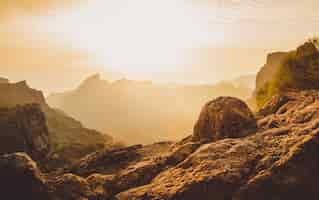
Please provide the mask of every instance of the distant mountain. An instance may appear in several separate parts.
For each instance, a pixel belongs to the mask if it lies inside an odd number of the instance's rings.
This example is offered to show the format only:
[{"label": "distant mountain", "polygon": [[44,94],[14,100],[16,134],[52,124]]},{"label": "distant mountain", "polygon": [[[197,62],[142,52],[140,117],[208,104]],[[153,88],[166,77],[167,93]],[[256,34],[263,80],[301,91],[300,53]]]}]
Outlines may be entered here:
[{"label": "distant mountain", "polygon": [[252,74],[248,75],[244,75],[239,77],[232,80],[231,81],[235,86],[243,88],[248,88],[252,90],[254,90],[254,89],[256,85],[256,75]]},{"label": "distant mountain", "polygon": [[[42,92],[29,87],[25,81],[14,83],[9,83],[9,81],[3,81],[0,85],[0,92],[4,95],[0,95],[0,107],[2,110],[2,117],[0,121],[3,125],[2,127],[11,132],[22,137],[34,137],[32,135],[34,131],[29,131],[29,135],[23,136],[28,129],[33,130],[39,130],[34,124],[39,124],[39,127],[42,127],[40,133],[45,133],[44,126],[48,126],[48,137],[45,141],[49,140],[50,144],[50,162],[59,165],[59,163],[71,162],[89,153],[103,148],[112,142],[112,138],[109,136],[90,129],[85,128],[80,122],[70,117],[62,111],[56,109],[52,109],[46,102]],[[6,125],[8,120],[22,125],[24,129],[13,129]],[[39,105],[40,111],[35,108],[24,108],[23,106],[31,104]],[[46,124],[40,123],[41,119],[39,112],[43,112],[45,119],[41,120]],[[4,136],[5,132],[2,128],[2,134],[0,137]],[[40,142],[40,139],[35,139],[35,142]],[[30,141],[30,145],[32,146],[34,142]],[[18,107],[22,105],[22,109]],[[8,116],[12,116],[9,120]],[[35,138],[44,138],[42,137],[36,137]],[[24,119],[23,116],[27,116]]]},{"label": "distant mountain", "polygon": [[50,95],[47,99],[48,103],[53,107],[59,108],[68,114],[80,120],[88,127],[109,133],[129,144],[140,143],[150,143],[167,139],[174,140],[178,139],[192,132],[192,126],[201,107],[205,102],[217,96],[224,95],[237,97],[244,99],[251,95],[252,90],[247,87],[243,87],[241,83],[236,85],[231,82],[221,82],[215,85],[164,85],[154,84],[149,81],[135,81],[123,79],[112,82],[106,80],[102,80],[98,74],[86,78],[75,90],[63,93]]}]

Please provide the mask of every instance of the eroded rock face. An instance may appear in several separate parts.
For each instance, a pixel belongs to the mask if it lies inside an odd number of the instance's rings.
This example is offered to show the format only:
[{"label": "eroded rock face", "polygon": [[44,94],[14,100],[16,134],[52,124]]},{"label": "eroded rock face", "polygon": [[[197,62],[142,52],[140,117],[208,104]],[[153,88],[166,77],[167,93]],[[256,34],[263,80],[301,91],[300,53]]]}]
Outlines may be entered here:
[{"label": "eroded rock face", "polygon": [[261,68],[257,74],[256,79],[256,90],[258,90],[264,86],[264,84],[271,80],[274,75],[275,75],[281,64],[284,60],[289,54],[288,52],[274,52],[276,53],[271,53],[267,55],[267,57],[266,64]]},{"label": "eroded rock face", "polygon": [[45,183],[45,180],[42,175],[36,164],[30,157],[23,153],[17,153],[13,154],[9,154],[0,156],[0,190],[1,198],[6,199],[16,200],[27,199],[37,200],[50,199],[48,191],[48,188]]},{"label": "eroded rock face", "polygon": [[[2,192],[9,195],[17,191],[29,198],[30,193],[36,196],[31,199],[78,200],[98,200],[102,199],[123,200],[192,200],[196,199],[205,200],[299,200],[304,198],[311,200],[316,200],[319,195],[317,184],[319,177],[319,158],[315,155],[319,154],[319,91],[312,91],[290,92],[277,97],[265,104],[264,113],[257,113],[258,119],[258,125],[254,133],[244,137],[225,138],[221,140],[214,140],[203,142],[194,140],[192,136],[174,144],[167,142],[144,146],[140,145],[114,150],[108,150],[88,156],[71,168],[60,172],[43,175],[37,168],[34,162],[24,154],[11,154],[0,157],[0,190],[6,189],[7,180],[22,180],[18,184],[21,191],[14,188],[17,184],[11,186],[11,190]],[[30,183],[35,188],[23,187],[26,183]],[[233,102],[227,105],[234,105],[233,100],[225,99],[221,102],[229,101]],[[19,197],[12,196],[13,200]]]},{"label": "eroded rock face", "polygon": [[225,138],[236,138],[243,137],[255,132],[257,126],[256,124],[256,120],[253,114],[246,104],[242,101],[236,98],[230,97],[219,97],[205,105],[201,112],[198,120],[194,128],[194,137],[196,140],[207,141],[214,141]]},{"label": "eroded rock face", "polygon": [[261,123],[256,134],[244,138],[226,139],[203,145],[195,152],[191,154],[181,163],[162,172],[153,179],[149,184],[122,192],[117,195],[117,200],[158,200],[191,200],[195,199],[208,200],[212,199],[217,200],[264,200],[268,199],[295,200],[306,198],[312,200],[318,199],[319,191],[315,188],[319,177],[319,159],[315,156],[319,151],[319,93],[315,91],[285,94],[290,100],[277,108],[275,112],[260,120],[271,122],[276,121],[277,126],[273,128],[269,127],[269,123]]},{"label": "eroded rock face", "polygon": [[[29,87],[26,81],[22,81],[17,83],[12,83],[0,80],[0,94],[1,92],[0,101],[0,153],[10,153],[18,151],[27,152],[33,159],[38,160],[43,158],[48,152],[48,143],[50,143],[50,152],[46,160],[41,164],[41,168],[49,171],[53,169],[67,166],[86,155],[96,151],[101,150],[105,147],[113,148],[113,141],[111,137],[98,131],[85,128],[80,122],[70,117],[63,112],[49,107],[46,102],[43,93],[40,91]],[[37,104],[40,106],[25,106],[30,104]]]},{"label": "eroded rock face", "polygon": [[25,152],[29,154],[33,159],[38,160],[42,160],[46,156],[50,149],[49,134],[48,129],[46,125],[46,120],[44,114],[41,110],[40,106],[36,104],[29,104],[31,105],[18,106],[14,108],[0,109],[0,131],[1,129],[0,138],[0,154],[12,153],[17,152]]},{"label": "eroded rock face", "polygon": [[77,176],[73,174],[65,174],[63,175],[58,177],[52,180],[49,180],[48,183],[52,189],[52,194],[50,195],[56,199],[63,200],[69,200],[67,199],[74,200],[86,200],[90,199],[94,200],[96,199],[96,195],[95,194],[90,187],[88,183],[84,178]]}]

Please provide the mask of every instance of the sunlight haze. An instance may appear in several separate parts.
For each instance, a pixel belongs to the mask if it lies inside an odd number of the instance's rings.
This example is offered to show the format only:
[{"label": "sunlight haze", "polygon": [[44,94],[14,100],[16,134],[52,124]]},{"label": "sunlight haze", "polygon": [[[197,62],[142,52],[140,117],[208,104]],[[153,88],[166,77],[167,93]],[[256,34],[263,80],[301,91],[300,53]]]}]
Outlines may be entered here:
[{"label": "sunlight haze", "polygon": [[[0,65],[6,69],[1,73],[13,80],[29,79],[31,83],[47,91],[59,91],[70,88],[74,88],[78,82],[90,74],[98,72],[108,79],[117,79],[125,77],[129,79],[144,80],[167,83],[213,83],[225,79],[230,79],[243,75],[256,73],[265,61],[266,54],[272,51],[284,51],[302,43],[306,38],[314,36],[319,30],[319,20],[316,13],[319,7],[317,1],[307,0],[302,2],[302,8],[299,1],[225,0],[201,0],[197,1],[189,0],[138,0],[134,1],[122,0],[77,0],[64,3],[57,0],[40,1],[36,0],[27,0],[24,5],[14,1],[0,3],[0,8],[4,11],[0,19],[2,23],[0,27],[0,44],[5,52],[14,52],[22,57],[16,60],[6,59]],[[34,81],[33,77],[47,74],[36,72],[49,69],[71,78],[58,87],[54,85],[53,77]],[[15,73],[23,66],[27,69],[28,73],[24,74]],[[41,59],[30,59],[42,54]],[[299,14],[291,16],[291,11]],[[61,55],[57,62],[56,55]]]}]

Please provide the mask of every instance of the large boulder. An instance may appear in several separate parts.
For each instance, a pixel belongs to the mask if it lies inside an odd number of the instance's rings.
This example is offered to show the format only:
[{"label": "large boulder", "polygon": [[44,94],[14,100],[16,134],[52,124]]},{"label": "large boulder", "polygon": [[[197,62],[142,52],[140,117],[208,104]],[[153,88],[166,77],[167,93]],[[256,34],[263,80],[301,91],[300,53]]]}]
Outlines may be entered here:
[{"label": "large boulder", "polygon": [[194,139],[204,141],[214,141],[225,138],[235,138],[247,136],[251,133],[255,132],[257,125],[254,115],[248,107],[244,102],[236,98],[230,97],[220,97],[211,101],[204,106],[201,112],[198,120],[194,128]]},{"label": "large boulder", "polygon": [[27,155],[24,153],[16,153],[14,154],[7,154],[0,157],[0,193],[2,199],[19,200],[23,199],[38,200],[50,199],[49,197],[48,188],[45,183],[45,179],[37,167],[36,163]]},{"label": "large boulder", "polygon": [[32,158],[37,160],[41,160],[46,157],[50,149],[49,134],[48,129],[46,125],[46,119],[44,114],[38,104],[29,104],[31,105],[18,106],[14,108],[6,108],[0,109],[0,154],[12,153],[17,152],[25,152],[29,154]]}]

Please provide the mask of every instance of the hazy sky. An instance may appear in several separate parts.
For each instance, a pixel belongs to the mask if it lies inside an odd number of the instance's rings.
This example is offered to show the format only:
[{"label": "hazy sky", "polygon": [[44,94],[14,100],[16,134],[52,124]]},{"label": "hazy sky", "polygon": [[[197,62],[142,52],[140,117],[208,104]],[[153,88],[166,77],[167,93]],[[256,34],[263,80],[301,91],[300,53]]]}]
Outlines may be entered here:
[{"label": "hazy sky", "polygon": [[35,87],[49,91],[60,91],[64,89],[73,87],[88,74],[99,71],[111,78],[117,78],[124,76],[130,79],[151,79],[162,82],[199,83],[214,82],[223,79],[229,79],[237,76],[256,72],[265,61],[266,53],[275,50],[287,50],[293,48],[309,37],[317,35],[319,31],[319,1],[315,0],[175,0],[77,0],[70,1],[55,0],[0,0],[0,76],[6,76],[14,80],[26,79]]}]

